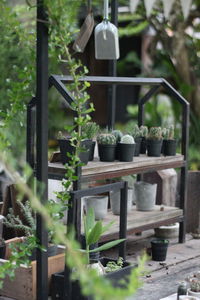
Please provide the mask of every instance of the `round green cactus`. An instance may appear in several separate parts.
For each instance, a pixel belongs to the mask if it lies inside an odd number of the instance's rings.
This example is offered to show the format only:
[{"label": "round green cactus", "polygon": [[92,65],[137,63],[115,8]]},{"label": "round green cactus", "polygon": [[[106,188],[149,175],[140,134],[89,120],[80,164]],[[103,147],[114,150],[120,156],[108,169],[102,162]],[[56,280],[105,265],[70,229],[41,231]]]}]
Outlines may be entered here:
[{"label": "round green cactus", "polygon": [[116,138],[113,134],[107,133],[101,133],[103,134],[99,134],[97,137],[97,140],[98,144],[109,145],[115,145],[116,143]]},{"label": "round green cactus", "polygon": [[113,130],[112,133],[116,138],[116,141],[117,143],[120,142],[121,139],[123,135],[121,131],[119,130]]},{"label": "round green cactus", "polygon": [[161,127],[151,127],[149,132],[148,139],[157,140],[162,140],[162,131]]},{"label": "round green cactus", "polygon": [[124,144],[134,144],[135,143],[134,138],[130,135],[129,134],[122,136],[122,137],[120,142]]}]

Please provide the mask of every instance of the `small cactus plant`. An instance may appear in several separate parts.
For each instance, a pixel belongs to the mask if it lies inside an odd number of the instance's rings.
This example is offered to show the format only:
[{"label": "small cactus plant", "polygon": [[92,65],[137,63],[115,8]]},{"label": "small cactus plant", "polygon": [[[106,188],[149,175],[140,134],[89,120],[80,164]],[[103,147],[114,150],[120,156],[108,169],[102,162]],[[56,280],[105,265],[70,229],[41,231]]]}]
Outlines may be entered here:
[{"label": "small cactus plant", "polygon": [[193,278],[190,282],[190,288],[192,292],[200,292],[200,279],[198,278]]},{"label": "small cactus plant", "polygon": [[148,139],[155,140],[162,140],[162,131],[161,127],[151,127],[148,135]]},{"label": "small cactus plant", "polygon": [[93,140],[98,133],[99,131],[99,125],[94,122],[90,122],[86,123],[86,124],[82,126],[82,132],[83,136],[84,136],[88,139],[89,139]]},{"label": "small cactus plant", "polygon": [[117,143],[120,142],[121,139],[123,135],[121,131],[119,130],[113,130],[112,133],[116,138],[116,141]]},{"label": "small cactus plant", "polygon": [[127,144],[134,144],[135,143],[134,139],[131,135],[127,134],[123,136],[122,137],[120,143]]},{"label": "small cactus plant", "polygon": [[174,138],[174,126],[172,125],[170,125],[168,129],[169,131],[169,135],[168,139],[173,140]]},{"label": "small cactus plant", "polygon": [[132,135],[134,138],[141,137],[141,133],[139,128],[137,124],[135,124],[133,128]]},{"label": "small cactus plant", "polygon": [[174,138],[174,126],[172,125],[167,128],[163,128],[162,131],[162,135],[165,140],[173,140]]},{"label": "small cactus plant", "polygon": [[147,138],[148,134],[148,127],[146,126],[142,126],[144,125],[140,126],[139,131],[140,129],[140,136],[143,137]]},{"label": "small cactus plant", "polygon": [[109,133],[103,133],[101,135],[100,133],[97,137],[97,140],[98,144],[107,145],[115,145],[116,143],[116,138],[113,134]]}]

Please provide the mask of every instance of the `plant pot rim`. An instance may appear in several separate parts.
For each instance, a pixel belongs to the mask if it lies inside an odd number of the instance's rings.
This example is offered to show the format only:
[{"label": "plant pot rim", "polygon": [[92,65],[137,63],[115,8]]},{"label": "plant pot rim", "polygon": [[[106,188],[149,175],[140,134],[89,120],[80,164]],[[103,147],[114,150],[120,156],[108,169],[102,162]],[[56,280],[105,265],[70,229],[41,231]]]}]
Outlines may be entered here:
[{"label": "plant pot rim", "polygon": [[151,243],[156,244],[169,244],[169,240],[167,239],[163,239],[159,238],[161,239],[157,238],[159,239],[153,239],[151,242]]}]

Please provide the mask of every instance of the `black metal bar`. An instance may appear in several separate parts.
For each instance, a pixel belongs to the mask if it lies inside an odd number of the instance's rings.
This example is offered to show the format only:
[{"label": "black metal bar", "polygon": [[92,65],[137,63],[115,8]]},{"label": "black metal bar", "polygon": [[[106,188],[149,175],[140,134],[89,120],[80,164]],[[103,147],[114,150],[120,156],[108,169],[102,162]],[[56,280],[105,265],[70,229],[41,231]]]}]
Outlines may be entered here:
[{"label": "black metal bar", "polygon": [[[122,239],[126,239],[127,231],[127,199],[128,183],[126,182],[124,182],[124,188],[121,189],[120,194],[121,194],[120,201],[120,216],[119,233],[119,238]],[[124,261],[126,261],[126,240],[119,245],[119,256],[123,258]]]},{"label": "black metal bar", "polygon": [[35,140],[34,142],[35,136],[35,126],[36,128],[35,119],[36,119],[35,112],[36,99],[37,98],[33,97],[27,106],[27,120],[26,139],[26,161],[33,169],[35,160],[34,150]]},{"label": "black metal bar", "polygon": [[183,106],[182,117],[182,148],[182,153],[184,156],[186,162],[184,167],[181,168],[180,192],[180,208],[183,209],[183,214],[185,218],[183,222],[180,222],[179,235],[179,240],[180,244],[185,242],[186,228],[186,215],[187,195],[187,191],[188,171],[188,165],[187,161],[188,157],[188,150],[189,130],[189,104],[187,104]]},{"label": "black metal bar", "polygon": [[140,103],[138,105],[138,125],[140,126],[144,124],[144,105]]},{"label": "black metal bar", "polygon": [[189,105],[186,99],[179,93],[164,79],[163,78],[162,86],[176,99],[182,104]]},{"label": "black metal bar", "polygon": [[53,85],[63,97],[66,101],[68,107],[71,108],[70,104],[74,101],[74,97],[72,95],[67,89],[63,83],[63,82],[64,81],[60,80],[60,76],[52,75],[49,77],[49,87],[50,89]]},{"label": "black metal bar", "polygon": [[[160,85],[162,84],[164,80],[161,78],[152,78],[126,77],[117,77],[99,76],[87,76],[80,78],[80,81],[84,81],[93,82],[97,84],[110,84],[129,85]],[[73,81],[73,77],[69,76],[66,76],[52,75],[57,81],[61,81],[64,83],[71,82]]]},{"label": "black metal bar", "polygon": [[[36,116],[37,120],[36,125],[36,137],[37,141],[36,148],[36,158],[37,162],[36,169],[36,176],[39,183],[37,189],[41,194],[41,190],[40,183],[44,184],[44,188],[41,196],[41,200],[44,204],[48,198],[48,29],[45,23],[39,20],[47,20],[43,0],[37,0],[37,83],[36,96],[37,100],[36,107]],[[37,300],[48,300],[48,261],[47,252],[37,248]],[[47,248],[48,244],[48,234],[45,228],[45,223],[42,217],[38,213],[37,218],[37,237],[40,244]]]},{"label": "black metal bar", "polygon": [[[107,125],[108,123],[108,129],[114,129],[116,110],[116,86],[114,83],[113,85],[108,87],[108,120]],[[117,28],[118,24],[118,0],[112,0],[111,3],[111,21]],[[112,76],[116,77],[117,75],[117,60],[112,60],[110,61],[109,62],[109,76]]]},{"label": "black metal bar", "polygon": [[141,99],[140,98],[138,103],[141,105],[144,104],[149,101],[152,96],[157,92],[160,87],[161,86],[155,86],[149,90]]}]

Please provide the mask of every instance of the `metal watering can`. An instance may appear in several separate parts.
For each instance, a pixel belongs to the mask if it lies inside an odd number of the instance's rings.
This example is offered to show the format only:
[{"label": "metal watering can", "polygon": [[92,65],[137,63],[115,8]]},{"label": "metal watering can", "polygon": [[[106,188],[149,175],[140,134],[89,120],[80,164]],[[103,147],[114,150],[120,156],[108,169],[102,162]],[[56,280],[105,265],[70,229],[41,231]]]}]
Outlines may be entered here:
[{"label": "metal watering can", "polygon": [[104,0],[104,18],[102,22],[96,26],[95,31],[95,58],[98,59],[102,59],[106,60],[106,59],[110,60],[114,60],[119,58],[119,44],[118,31],[117,27],[113,24],[109,22],[108,17],[108,12],[109,0]]}]

